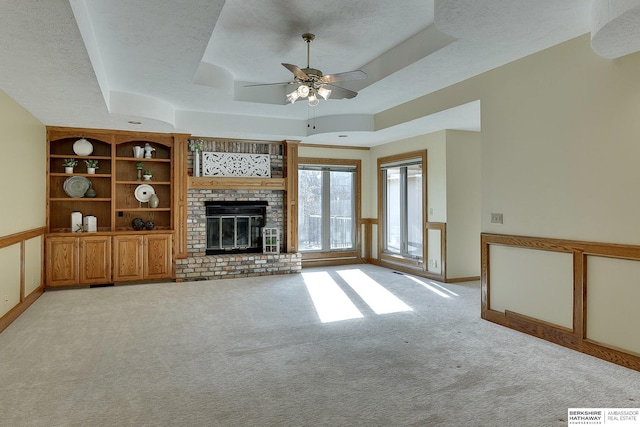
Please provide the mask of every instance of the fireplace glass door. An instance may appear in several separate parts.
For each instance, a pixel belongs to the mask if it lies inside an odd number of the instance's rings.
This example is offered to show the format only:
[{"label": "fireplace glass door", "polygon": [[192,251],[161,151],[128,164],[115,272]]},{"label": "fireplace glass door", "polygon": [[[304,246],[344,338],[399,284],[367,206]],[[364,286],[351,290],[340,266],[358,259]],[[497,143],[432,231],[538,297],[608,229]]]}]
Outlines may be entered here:
[{"label": "fireplace glass door", "polygon": [[263,218],[260,216],[209,216],[207,219],[207,250],[224,251],[246,250],[254,248],[260,248],[261,244],[260,235],[260,231]]}]

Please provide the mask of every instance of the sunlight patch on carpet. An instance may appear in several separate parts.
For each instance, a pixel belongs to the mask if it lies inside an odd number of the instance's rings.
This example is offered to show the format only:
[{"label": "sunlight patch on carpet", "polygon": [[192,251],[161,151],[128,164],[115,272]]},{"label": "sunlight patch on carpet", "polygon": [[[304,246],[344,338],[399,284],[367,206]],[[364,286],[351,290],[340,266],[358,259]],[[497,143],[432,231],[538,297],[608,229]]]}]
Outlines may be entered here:
[{"label": "sunlight patch on carpet", "polygon": [[370,307],[377,315],[401,312],[412,311],[414,310],[402,301],[392,293],[359,269],[346,270],[338,271],[338,273],[347,283]]},{"label": "sunlight patch on carpet", "polygon": [[314,304],[317,313],[322,323],[332,322],[363,317],[362,313],[358,309],[335,281],[331,277],[327,272],[314,272],[312,273],[302,273],[305,284]]},{"label": "sunlight patch on carpet", "polygon": [[437,284],[432,282],[428,282],[411,276],[406,275],[404,276],[418,283],[434,293],[444,298],[450,298],[450,295],[437,288],[441,288],[454,296],[458,296],[458,295]]}]

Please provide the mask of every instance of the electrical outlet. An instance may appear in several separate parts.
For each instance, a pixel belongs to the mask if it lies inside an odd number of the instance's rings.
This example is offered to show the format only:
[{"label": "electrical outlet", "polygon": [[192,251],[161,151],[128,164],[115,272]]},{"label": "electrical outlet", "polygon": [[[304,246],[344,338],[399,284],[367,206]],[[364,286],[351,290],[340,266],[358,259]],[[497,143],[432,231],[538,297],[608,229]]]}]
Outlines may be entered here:
[{"label": "electrical outlet", "polygon": [[490,222],[493,224],[503,224],[503,214],[501,213],[491,213],[491,215]]}]

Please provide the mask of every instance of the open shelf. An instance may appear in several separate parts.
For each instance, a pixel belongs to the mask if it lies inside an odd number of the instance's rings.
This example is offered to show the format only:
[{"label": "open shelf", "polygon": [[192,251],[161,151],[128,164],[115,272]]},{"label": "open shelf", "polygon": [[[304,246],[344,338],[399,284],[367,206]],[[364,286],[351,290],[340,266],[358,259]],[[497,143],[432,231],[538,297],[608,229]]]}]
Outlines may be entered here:
[{"label": "open shelf", "polygon": [[[83,216],[96,215],[99,229],[107,231],[132,230],[130,223],[136,216],[141,217],[146,221],[154,221],[158,229],[173,230],[173,152],[174,136],[167,134],[64,128],[48,128],[48,230],[59,232],[69,229],[71,212],[80,211]],[[64,190],[65,182],[72,177],[83,177],[89,180],[97,196],[93,198],[84,197],[76,198],[68,196]],[[159,199],[159,207],[150,209],[147,203],[141,204],[135,197],[135,189],[143,183],[152,186]],[[92,144],[92,152],[88,155],[78,155],[74,150],[74,143],[83,138]],[[149,144],[153,149],[151,158],[134,158],[135,146],[144,149],[145,144]],[[153,177],[151,181],[138,180],[138,171],[136,166],[139,162],[143,162],[143,170],[151,170]],[[65,173],[64,159],[74,159],[79,161],[72,174]],[[98,160],[98,167],[95,174],[88,174],[84,160]]]}]

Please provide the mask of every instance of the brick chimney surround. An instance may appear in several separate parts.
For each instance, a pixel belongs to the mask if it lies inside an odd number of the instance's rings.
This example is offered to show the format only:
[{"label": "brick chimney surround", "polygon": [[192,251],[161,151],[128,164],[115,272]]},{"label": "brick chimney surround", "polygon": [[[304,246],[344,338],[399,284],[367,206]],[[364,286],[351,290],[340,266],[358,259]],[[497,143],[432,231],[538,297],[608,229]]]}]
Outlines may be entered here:
[{"label": "brick chimney surround", "polygon": [[[296,273],[301,272],[301,255],[297,253],[284,253],[283,238],[285,232],[285,194],[283,190],[266,188],[253,188],[223,189],[191,184],[187,194],[187,258],[175,260],[175,280],[182,281],[205,280]],[[206,255],[206,217],[205,202],[212,201],[239,201],[243,202],[252,201],[266,202],[266,222],[270,221],[276,224],[281,234],[281,243],[280,254],[249,253],[237,253]],[[207,140],[201,139],[189,142],[191,146],[196,141],[202,146],[202,151],[211,152],[261,154],[269,154],[271,166],[271,178],[283,178],[284,162],[284,143]],[[188,165],[190,177],[193,173],[194,151],[188,151]]]}]

